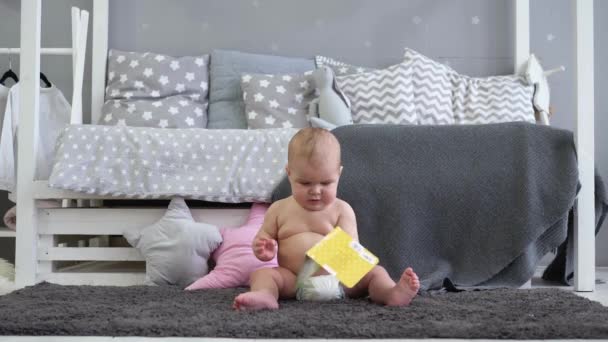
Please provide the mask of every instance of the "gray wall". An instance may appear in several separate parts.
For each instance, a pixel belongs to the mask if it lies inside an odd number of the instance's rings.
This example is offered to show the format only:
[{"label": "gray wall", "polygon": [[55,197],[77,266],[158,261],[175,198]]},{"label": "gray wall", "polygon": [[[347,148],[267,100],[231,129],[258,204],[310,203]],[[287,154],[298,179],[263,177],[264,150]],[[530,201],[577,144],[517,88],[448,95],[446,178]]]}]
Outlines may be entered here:
[{"label": "gray wall", "polygon": [[[127,50],[160,52],[175,55],[209,53],[214,47],[291,56],[309,56],[323,54],[357,64],[381,67],[398,62],[406,46],[448,64],[461,73],[476,76],[511,73],[513,63],[513,2],[504,0],[380,0],[376,1],[356,0],[221,0],[111,0],[110,5],[110,47]],[[574,129],[574,73],[572,0],[532,0],[531,5],[531,51],[538,56],[545,67],[566,66],[567,71],[551,77],[552,104],[556,112],[552,119],[553,126]],[[607,67],[600,62],[608,59],[608,44],[603,32],[608,32],[608,1],[595,0],[596,84],[596,160],[603,177],[608,180],[608,137],[601,134],[608,128],[608,99],[602,95],[608,87]],[[91,8],[91,0],[73,1],[55,0],[51,3],[43,1],[43,46],[60,46],[69,44],[69,7],[75,4],[85,8]],[[0,46],[17,46],[19,33],[19,2],[12,0],[0,0]],[[60,57],[44,57],[41,70],[67,94],[71,94],[69,59]],[[608,266],[608,229],[602,229],[597,244],[597,265]],[[8,64],[6,56],[0,56],[0,71]],[[0,257],[9,246],[0,239]],[[0,195],[0,210],[8,207],[7,201]],[[88,106],[89,90],[85,94],[85,106]]]}]

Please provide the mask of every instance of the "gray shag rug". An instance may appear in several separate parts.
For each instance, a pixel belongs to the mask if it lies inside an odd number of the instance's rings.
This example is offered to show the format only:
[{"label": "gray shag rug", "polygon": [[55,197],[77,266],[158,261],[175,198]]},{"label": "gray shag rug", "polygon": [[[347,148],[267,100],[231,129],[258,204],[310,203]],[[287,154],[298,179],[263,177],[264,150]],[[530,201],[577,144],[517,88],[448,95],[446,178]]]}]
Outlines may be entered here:
[{"label": "gray shag rug", "polygon": [[331,302],[312,302],[282,301],[279,311],[237,312],[231,309],[233,297],[246,289],[207,290],[187,292],[171,287],[144,287],[64,286],[42,283],[0,297],[0,335],[81,335],[124,336],[189,336],[245,338],[402,338],[535,339],[608,338],[608,308],[560,289],[544,289],[522,290],[507,289],[421,294],[407,307],[395,308],[379,306],[364,299],[353,299]]}]

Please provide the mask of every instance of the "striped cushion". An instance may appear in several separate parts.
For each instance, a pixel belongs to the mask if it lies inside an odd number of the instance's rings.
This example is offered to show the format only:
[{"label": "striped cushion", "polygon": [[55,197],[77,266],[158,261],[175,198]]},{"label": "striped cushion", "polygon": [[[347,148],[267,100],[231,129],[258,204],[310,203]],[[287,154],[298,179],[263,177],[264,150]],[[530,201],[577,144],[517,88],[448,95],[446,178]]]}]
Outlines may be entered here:
[{"label": "striped cushion", "polygon": [[[449,67],[433,60],[413,50],[406,48],[403,63],[386,69],[378,70],[350,65],[325,56],[316,56],[315,60],[317,67],[330,66],[337,75],[336,80],[340,88],[352,102],[353,120],[357,123],[400,123],[430,125],[445,124],[479,124],[518,121],[535,122],[534,110],[532,101],[534,88],[517,75],[497,76],[478,78],[461,75]],[[390,89],[391,84],[401,85],[401,89]],[[384,101],[390,101],[385,109]]]},{"label": "striped cushion", "polygon": [[321,56],[315,56],[315,63],[317,68],[322,68],[320,67],[326,66],[332,69],[337,76],[341,76],[372,71],[376,69],[364,67],[351,65],[334,59],[329,57]]},{"label": "striped cushion", "polygon": [[414,87],[414,98],[416,106],[416,111],[420,119],[420,124],[480,124],[518,121],[535,122],[532,100],[534,90],[533,86],[527,84],[520,76],[514,75],[474,78],[459,74],[449,67],[434,61],[410,49],[405,49],[404,59],[412,64],[412,80]]},{"label": "striped cushion", "polygon": [[412,70],[411,74],[414,93],[414,100],[415,110],[420,124],[425,125],[450,124],[454,124],[454,117],[452,107],[452,80],[457,77],[457,73],[447,66],[432,60],[410,49],[405,49],[404,62],[409,64]]},{"label": "striped cushion", "polygon": [[479,124],[520,121],[536,123],[532,101],[535,87],[527,84],[519,75],[509,75],[507,76],[496,76],[484,78],[476,78],[461,76],[454,81],[454,93],[453,97],[455,122],[459,124]]},{"label": "striped cushion", "polygon": [[354,123],[409,124],[418,124],[418,118],[415,112],[411,74],[411,69],[405,62],[385,69],[336,77],[336,82],[338,86],[350,100]]}]

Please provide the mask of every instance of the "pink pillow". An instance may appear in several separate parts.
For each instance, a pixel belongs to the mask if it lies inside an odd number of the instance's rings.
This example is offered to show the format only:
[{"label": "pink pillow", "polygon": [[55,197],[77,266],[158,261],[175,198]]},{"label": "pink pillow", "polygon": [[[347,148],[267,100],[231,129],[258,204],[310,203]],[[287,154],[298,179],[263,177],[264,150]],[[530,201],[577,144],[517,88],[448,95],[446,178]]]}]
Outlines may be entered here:
[{"label": "pink pillow", "polygon": [[224,242],[213,252],[212,257],[216,264],[215,268],[209,273],[188,286],[185,290],[193,290],[211,288],[230,288],[244,286],[248,286],[250,274],[259,268],[278,267],[276,257],[272,260],[267,262],[263,262],[256,258],[252,249],[252,241],[262,225],[265,214],[269,206],[268,204],[254,203],[247,221],[243,226],[236,228],[219,228]]}]

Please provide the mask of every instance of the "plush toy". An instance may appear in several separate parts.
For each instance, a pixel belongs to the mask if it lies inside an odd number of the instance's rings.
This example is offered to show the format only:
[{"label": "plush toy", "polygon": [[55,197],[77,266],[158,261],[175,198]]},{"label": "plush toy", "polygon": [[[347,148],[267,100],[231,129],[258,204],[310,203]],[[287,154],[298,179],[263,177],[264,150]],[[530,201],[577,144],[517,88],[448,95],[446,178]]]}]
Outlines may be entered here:
[{"label": "plush toy", "polygon": [[353,123],[352,119],[352,115],[349,108],[350,104],[347,98],[336,86],[333,72],[331,68],[327,67],[321,67],[314,71],[313,75],[316,87],[319,95],[318,98],[312,101],[309,108],[309,120],[312,126],[330,130],[336,127]]},{"label": "plush toy", "polygon": [[556,72],[566,70],[563,66],[545,72],[534,54],[531,54],[528,61],[525,73],[525,78],[527,79],[528,83],[535,86],[533,101],[534,107],[540,114],[540,120],[542,124],[549,124],[548,116],[550,115],[550,91],[547,79],[548,76]]},{"label": "plush toy", "polygon": [[146,276],[145,283],[151,285],[177,285],[183,288],[200,278],[208,273],[208,260],[212,252],[219,247],[222,241],[222,237],[217,227],[209,224],[195,222],[187,205],[183,198],[173,198],[169,204],[168,209],[160,220],[142,228],[131,228],[122,233],[131,246],[136,247],[146,260]]}]

